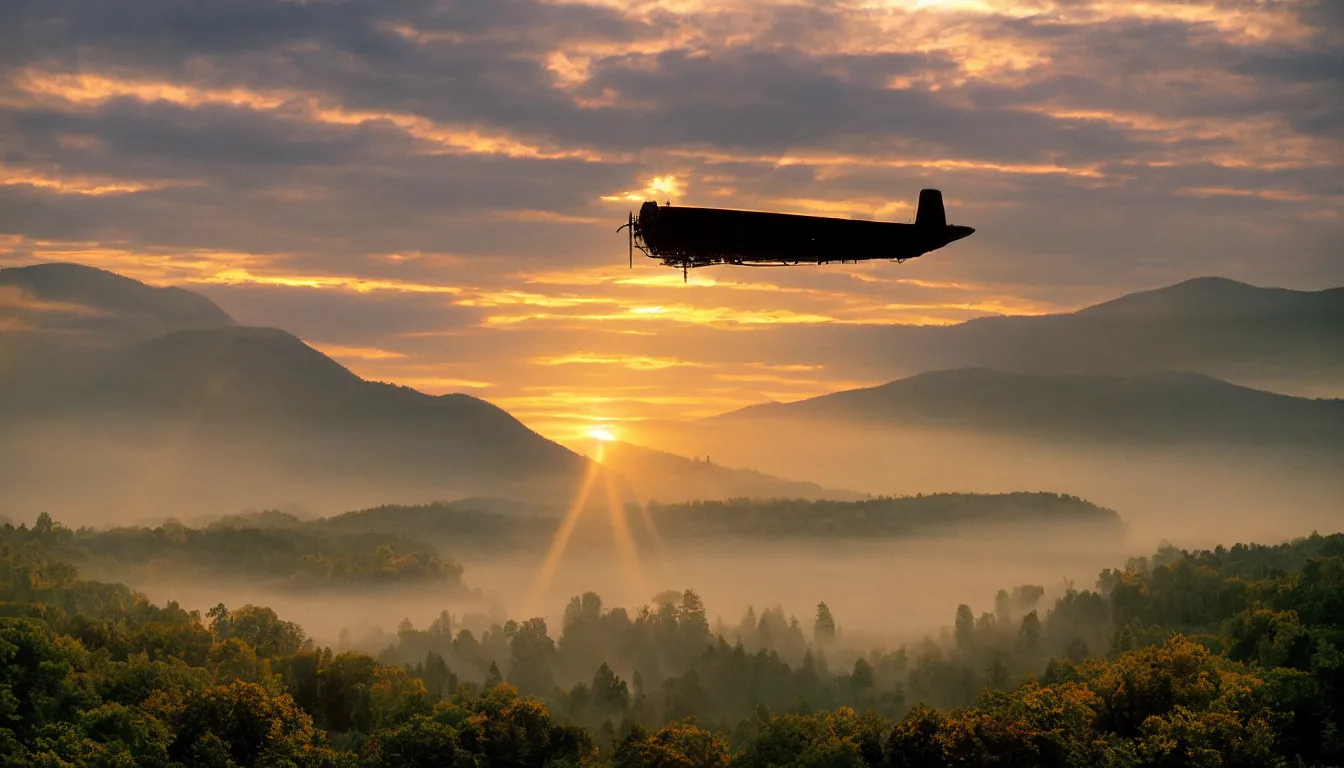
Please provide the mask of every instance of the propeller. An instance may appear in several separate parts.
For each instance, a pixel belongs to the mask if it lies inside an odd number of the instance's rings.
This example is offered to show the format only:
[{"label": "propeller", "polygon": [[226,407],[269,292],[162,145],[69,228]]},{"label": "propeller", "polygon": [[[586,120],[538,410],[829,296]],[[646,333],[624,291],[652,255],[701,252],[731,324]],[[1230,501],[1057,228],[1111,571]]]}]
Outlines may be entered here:
[{"label": "propeller", "polygon": [[629,268],[633,270],[633,235],[635,223],[635,219],[631,211],[628,216],[628,223],[617,228],[617,233],[623,229],[628,229],[629,245],[628,243],[629,253]]}]

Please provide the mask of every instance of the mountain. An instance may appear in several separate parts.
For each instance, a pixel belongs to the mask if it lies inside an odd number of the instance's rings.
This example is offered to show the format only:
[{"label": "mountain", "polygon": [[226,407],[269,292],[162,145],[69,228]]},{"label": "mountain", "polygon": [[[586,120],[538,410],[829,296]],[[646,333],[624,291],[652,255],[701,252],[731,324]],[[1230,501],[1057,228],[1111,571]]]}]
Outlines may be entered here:
[{"label": "mountain", "polygon": [[83,374],[0,402],[0,416],[10,427],[0,439],[0,500],[13,508],[32,505],[116,509],[152,504],[178,515],[221,513],[288,503],[328,510],[392,501],[418,501],[475,494],[500,494],[524,500],[570,498],[589,464],[586,459],[533,432],[504,411],[484,401],[461,394],[430,396],[405,387],[366,381],[288,333],[270,328],[224,326],[178,331],[120,349]]},{"label": "mountain", "polygon": [[79,375],[107,359],[112,350],[179,330],[234,326],[234,319],[207,298],[176,287],[155,287],[100,269],[69,263],[53,263],[0,269],[0,359],[23,360],[23,365],[0,365],[0,392],[11,392],[17,388],[43,389],[51,383]]},{"label": "mountain", "polygon": [[1344,497],[1344,401],[1298,398],[1245,388],[1199,374],[1163,373],[1133,375],[1027,374],[974,367],[918,374],[875,387],[841,392],[786,404],[763,404],[693,423],[665,426],[641,425],[642,444],[690,456],[712,451],[716,461],[749,466],[780,476],[805,476],[827,487],[851,488],[876,495],[959,492],[1002,493],[1026,489],[1063,488],[1120,512],[1133,525],[1130,534],[1155,545],[1161,538],[1198,540],[1216,527],[1220,534],[1251,538],[1279,535],[1286,527],[1338,529],[1340,499]]},{"label": "mountain", "polygon": [[935,370],[982,367],[1021,373],[1116,375],[1142,375],[1174,370],[1192,371],[1252,387],[1308,396],[1344,396],[1344,287],[1312,292],[1259,287],[1221,278],[1198,278],[1156,290],[1134,293],[1071,313],[1036,316],[988,317],[943,327],[890,326],[860,333],[850,354],[863,360],[865,377],[895,377]]},{"label": "mountain", "polygon": [[1258,287],[1225,278],[1201,277],[1158,289],[1133,293],[1080,310],[1075,315],[1091,317],[1163,318],[1168,319],[1222,319],[1307,317],[1322,321],[1344,310],[1344,287],[1311,292],[1277,288]]},{"label": "mountain", "polygon": [[863,499],[865,495],[850,491],[825,488],[815,483],[787,480],[748,469],[734,469],[712,463],[709,455],[702,461],[619,441],[610,441],[601,444],[594,456],[600,463],[613,469],[628,481],[635,496],[642,500],[654,500],[665,503],[720,499],[792,499],[852,501]]},{"label": "mountain", "polygon": [[22,267],[0,268],[0,286],[18,289],[39,302],[64,306],[68,310],[76,306],[95,311],[99,330],[106,330],[110,318],[137,319],[151,335],[177,330],[234,325],[233,319],[206,297],[177,287],[156,287],[104,270],[71,263],[49,263]]},{"label": "mountain", "polygon": [[733,425],[759,421],[828,421],[858,424],[940,428],[1017,436],[1067,437],[1097,443],[1189,443],[1344,447],[1344,400],[1314,400],[1280,395],[1233,385],[1201,374],[1173,373],[1130,376],[1023,374],[978,368],[924,373],[876,387],[839,392],[792,403],[754,406],[710,419],[711,423]]}]

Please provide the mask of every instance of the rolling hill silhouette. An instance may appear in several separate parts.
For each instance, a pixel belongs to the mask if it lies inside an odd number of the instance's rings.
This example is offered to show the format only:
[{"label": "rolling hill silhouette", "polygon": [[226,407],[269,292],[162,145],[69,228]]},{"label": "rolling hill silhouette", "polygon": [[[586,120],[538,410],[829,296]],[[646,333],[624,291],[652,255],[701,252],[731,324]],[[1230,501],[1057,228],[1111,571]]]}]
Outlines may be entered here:
[{"label": "rolling hill silhouette", "polygon": [[[189,291],[156,288],[101,270],[65,263],[0,270],[0,321],[10,318],[2,352],[30,377],[25,387],[1,380],[0,416],[10,426],[0,438],[0,501],[15,505],[70,503],[111,506],[118,493],[132,506],[169,498],[185,513],[204,498],[222,512],[289,502],[330,511],[387,503],[421,503],[433,499],[483,495],[561,507],[589,465],[585,458],[535,433],[499,408],[467,395],[432,396],[394,385],[367,381],[278,328],[240,327],[214,303]],[[969,360],[872,389],[838,393],[799,403],[763,405],[717,418],[718,425],[782,419],[939,427],[1022,436],[1044,435],[1100,442],[1152,441],[1336,447],[1344,430],[1339,403],[1271,395],[1200,375],[1162,373],[1169,368],[1273,370],[1289,380],[1344,371],[1344,290],[1309,292],[1262,288],[1210,277],[1128,296],[1067,315],[982,319],[947,328],[890,328],[873,357],[894,356],[905,366]],[[703,495],[812,497],[844,493],[745,470],[735,470],[632,447],[614,447],[609,462],[652,496],[676,499]],[[757,466],[749,456],[733,460],[739,466]],[[719,451],[710,443],[689,452]]]},{"label": "rolling hill silhouette", "polygon": [[[193,486],[204,497],[226,495],[225,512],[284,501],[328,508],[372,500],[423,500],[506,490],[521,497],[566,498],[589,464],[584,458],[530,430],[500,408],[466,395],[431,396],[403,387],[364,380],[288,333],[275,329],[237,326],[179,331],[126,348],[89,375],[22,400],[20,409],[4,408],[17,428],[27,426],[46,435],[61,434],[69,443],[66,478],[77,485],[87,465],[100,457],[124,467],[125,479],[140,484],[157,465],[161,482],[156,487],[179,504],[188,504]],[[117,480],[102,476],[100,494],[117,497]],[[23,477],[9,477],[9,485],[23,485]]]},{"label": "rolling hill silhouette", "polygon": [[1325,318],[1344,310],[1344,288],[1309,291],[1258,287],[1225,278],[1202,276],[1166,287],[1133,293],[1080,310],[1074,315],[1120,317],[1181,318],[1272,317],[1276,316]]},{"label": "rolling hill silhouette", "polygon": [[603,443],[599,461],[628,479],[636,497],[668,503],[715,499],[744,498],[781,498],[815,500],[856,501],[864,498],[865,494],[824,487],[815,483],[787,480],[750,469],[736,469],[713,464],[708,456],[702,461],[619,441]]},{"label": "rolling hill silhouette", "polygon": [[929,371],[980,367],[1020,373],[1138,375],[1185,369],[1248,386],[1291,394],[1344,396],[1344,287],[1314,292],[1252,286],[1223,278],[1197,278],[1160,289],[1135,293],[1070,313],[1035,316],[986,317],[951,326],[933,327],[895,326],[869,331],[863,342],[868,367],[882,375],[907,375]]},{"label": "rolling hill silhouette", "polygon": [[769,420],[850,422],[866,425],[934,427],[1018,435],[1070,437],[1101,443],[1122,441],[1344,447],[1344,400],[1316,400],[1279,395],[1234,385],[1201,374],[1175,373],[1128,376],[1012,373],[981,368],[924,373],[876,387],[834,393],[792,403],[756,405],[706,420],[712,424],[729,425]]},{"label": "rolling hill silhouette", "polygon": [[502,409],[467,395],[430,396],[402,386],[366,381],[290,334],[274,328],[241,327],[207,298],[177,288],[157,288],[105,271],[69,263],[0,270],[0,310],[24,323],[22,333],[5,335],[7,350],[25,376],[5,380],[0,416],[9,426],[0,440],[0,500],[11,505],[67,508],[78,505],[148,514],[147,504],[182,516],[199,510],[224,513],[285,502],[337,509],[395,500],[417,501],[474,494],[506,494],[522,499],[566,499],[589,465],[586,459],[528,429]]},{"label": "rolling hill silhouette", "polygon": [[[223,513],[284,502],[336,510],[393,501],[419,502],[470,495],[505,495],[512,506],[533,502],[553,515],[562,513],[589,461],[534,432],[494,405],[464,394],[431,396],[403,386],[367,381],[283,329],[239,326],[211,301],[186,291],[154,288],[108,272],[75,265],[55,264],[3,270],[6,285],[22,290],[26,303],[45,302],[36,313],[51,332],[65,316],[77,319],[98,343],[96,355],[84,344],[64,346],[47,334],[36,347],[70,351],[70,358],[43,357],[35,347],[19,351],[28,371],[49,374],[10,389],[0,404],[0,416],[16,426],[8,441],[0,436],[0,454],[12,457],[0,470],[0,499],[18,503],[52,503],[85,486],[79,503],[115,505],[115,497],[172,499],[178,516],[194,512],[204,496],[219,500],[209,511]],[[658,454],[659,462],[629,461],[614,470],[662,499],[823,495],[820,487]],[[617,480],[624,495],[636,494],[625,477]],[[686,468],[695,469],[696,483],[684,484]],[[41,438],[21,444],[18,434]]]}]

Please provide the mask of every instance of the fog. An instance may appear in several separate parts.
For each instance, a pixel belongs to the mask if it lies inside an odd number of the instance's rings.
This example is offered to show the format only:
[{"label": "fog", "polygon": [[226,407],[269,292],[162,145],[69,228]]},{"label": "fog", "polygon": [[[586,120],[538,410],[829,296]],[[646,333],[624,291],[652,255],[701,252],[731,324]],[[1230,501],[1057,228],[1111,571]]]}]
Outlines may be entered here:
[{"label": "fog", "polygon": [[1028,490],[1046,490],[1073,494],[1118,511],[1130,528],[1129,547],[1142,554],[1164,540],[1188,548],[1252,541],[1277,541],[1313,531],[1338,531],[1344,522],[1344,455],[1337,452],[1261,448],[1254,446],[1107,445],[1083,442],[1031,440],[953,430],[864,427],[832,422],[775,422],[741,427],[698,425],[648,427],[639,434],[637,441],[686,455],[711,455],[717,464],[749,467],[787,477],[804,477],[822,485],[875,494],[908,495],[947,492],[997,493]]},{"label": "fog", "polygon": [[1100,569],[1123,566],[1130,555],[1143,554],[1121,537],[1103,536],[1095,529],[1034,530],[1002,526],[979,531],[874,542],[757,543],[725,541],[641,551],[637,568],[630,568],[614,548],[591,541],[568,548],[548,584],[538,584],[543,556],[531,551],[508,554],[450,553],[465,566],[464,578],[474,595],[420,587],[398,589],[301,591],[269,589],[237,580],[130,582],[156,602],[170,600],[203,612],[221,602],[233,608],[247,603],[270,606],[286,619],[298,622],[320,644],[377,653],[395,641],[395,629],[404,618],[422,629],[446,610],[463,626],[485,629],[510,619],[545,618],[553,638],[560,635],[564,610],[570,599],[589,591],[598,593],[608,607],[624,606],[632,616],[661,592],[693,589],[703,598],[712,628],[735,627],[749,608],[759,612],[777,606],[800,622],[808,636],[818,603],[825,601],[835,615],[844,645],[855,649],[892,648],[933,635],[951,624],[957,604],[968,604],[977,612],[992,611],[996,591],[1029,584],[1045,587],[1047,602],[1067,588],[1092,589]]},{"label": "fog", "polygon": [[386,504],[414,504],[480,495],[496,495],[522,501],[562,501],[572,495],[578,473],[526,472],[504,477],[454,470],[455,457],[443,451],[415,452],[412,438],[382,436],[395,450],[383,448],[367,432],[354,436],[334,430],[296,429],[285,432],[242,425],[137,421],[132,414],[87,419],[17,420],[0,432],[0,508],[26,512],[50,511],[67,525],[103,526],[148,522],[171,517],[183,520],[208,520],[250,509],[299,509],[319,517]]},{"label": "fog", "polygon": [[[749,607],[758,612],[777,605],[810,629],[818,602],[829,605],[848,641],[862,647],[892,646],[933,633],[951,622],[957,604],[966,603],[980,610],[992,610],[996,590],[1037,583],[1056,595],[1070,579],[1080,588],[1091,588],[1100,568],[1122,565],[1128,554],[1123,541],[998,529],[993,536],[973,535],[925,537],[869,543],[827,542],[760,545],[738,542],[712,542],[690,548],[667,549],[644,560],[642,574],[631,574],[613,553],[579,551],[563,564],[541,596],[542,616],[557,621],[568,598],[592,590],[609,602],[626,606],[643,605],[658,591],[693,589],[703,597],[713,626],[715,617],[734,627]],[[523,556],[462,560],[473,583],[498,594],[513,616],[535,588],[535,562]]]},{"label": "fog", "polygon": [[[590,591],[634,614],[662,592],[693,589],[703,598],[712,629],[731,633],[745,612],[779,607],[809,632],[817,604],[825,601],[837,619],[845,648],[893,648],[934,635],[950,625],[959,603],[990,612],[997,591],[1031,583],[1046,588],[1046,605],[1069,585],[1092,589],[1099,571],[1153,552],[1164,541],[1190,549],[1242,542],[1275,543],[1315,531],[1334,532],[1344,518],[1344,480],[1331,453],[1239,447],[1122,446],[1016,439],[964,432],[777,423],[767,426],[650,428],[640,437],[651,447],[687,456],[709,456],[721,467],[745,468],[858,493],[904,495],[956,492],[995,493],[1044,490],[1072,494],[1118,512],[1127,527],[1123,535],[1057,525],[992,527],[864,541],[821,538],[770,542],[721,537],[663,542],[639,534],[639,520],[631,517],[639,548],[633,558],[611,537],[605,492],[595,487],[579,527],[547,579],[543,574],[553,521],[506,546],[490,547],[451,538],[419,537],[465,568],[462,579],[471,592],[420,586],[308,590],[283,589],[238,575],[230,578],[101,573],[96,576],[125,581],[157,602],[171,600],[203,612],[216,605],[264,604],[303,627],[320,645],[378,653],[396,642],[396,628],[404,620],[421,629],[447,611],[459,627],[485,631],[510,619],[546,618],[551,636],[558,639],[569,599]],[[9,433],[2,442],[7,481],[0,495],[13,517],[32,518],[28,510],[49,510],[65,525],[155,524],[164,518],[205,521],[247,509],[298,507],[309,519],[380,504],[417,504],[474,493],[509,498],[525,485],[446,481],[437,485],[352,471],[340,462],[323,464],[326,446],[301,435],[259,454],[240,443],[211,444],[208,451],[183,451],[166,433],[153,440],[123,440],[125,432],[68,428]],[[543,497],[558,515],[573,501],[570,491]],[[278,452],[294,458],[283,465],[266,464]]]}]

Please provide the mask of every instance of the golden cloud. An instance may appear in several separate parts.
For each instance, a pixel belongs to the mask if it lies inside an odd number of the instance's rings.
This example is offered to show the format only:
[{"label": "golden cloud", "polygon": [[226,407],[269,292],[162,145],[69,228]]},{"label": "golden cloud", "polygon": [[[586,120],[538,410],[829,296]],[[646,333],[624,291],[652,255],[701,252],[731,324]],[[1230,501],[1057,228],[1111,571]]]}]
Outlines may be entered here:
[{"label": "golden cloud", "polygon": [[476,290],[469,297],[455,301],[458,306],[489,308],[511,306],[533,306],[553,308],[560,308],[596,304],[613,304],[613,300],[604,298],[572,296],[555,296],[511,290]]},{"label": "golden cloud", "polygon": [[51,301],[40,299],[17,286],[0,286],[0,309],[24,312],[70,314],[85,316],[93,316],[102,315],[101,311],[95,308],[80,304],[68,302]]},{"label": "golden cloud", "polygon": [[535,358],[532,362],[538,365],[552,366],[578,364],[599,365],[615,365],[634,370],[660,370],[675,367],[704,367],[702,363],[686,361],[671,357],[657,357],[634,355],[591,353],[582,352],[568,355]]},{"label": "golden cloud", "polygon": [[668,175],[653,177],[642,190],[624,192],[600,197],[603,202],[641,202],[651,200],[668,200],[674,198],[680,198],[685,192],[685,183],[676,176]]},{"label": "golden cloud", "polygon": [[187,282],[232,285],[250,284],[276,286],[349,290],[359,293],[366,293],[374,291],[389,291],[396,292],[458,294],[463,290],[459,287],[425,283],[340,275],[256,274],[246,269],[225,269],[205,277],[194,278]]},{"label": "golden cloud", "polygon": [[66,74],[29,70],[15,79],[16,87],[30,97],[45,101],[56,100],[78,105],[96,106],[116,98],[131,98],[146,102],[163,101],[189,108],[215,104],[275,113],[281,117],[292,117],[333,125],[383,124],[392,126],[422,143],[422,151],[429,153],[488,155],[530,159],[565,159],[595,162],[622,159],[585,148],[565,148],[532,143],[501,130],[487,131],[474,127],[445,124],[411,113],[353,110],[323,101],[321,96],[293,91],[240,88],[207,88],[161,81],[132,80],[88,73]]},{"label": "golden cloud", "polygon": [[376,360],[388,360],[406,358],[406,354],[374,347],[364,346],[350,346],[335,344],[326,344],[308,341],[308,345],[332,358],[341,359]]},{"label": "golden cloud", "polygon": [[174,186],[187,186],[186,182],[127,180],[107,177],[67,174],[59,170],[26,169],[0,165],[0,186],[29,186],[51,191],[60,194],[95,196],[126,194],[162,189]]}]

